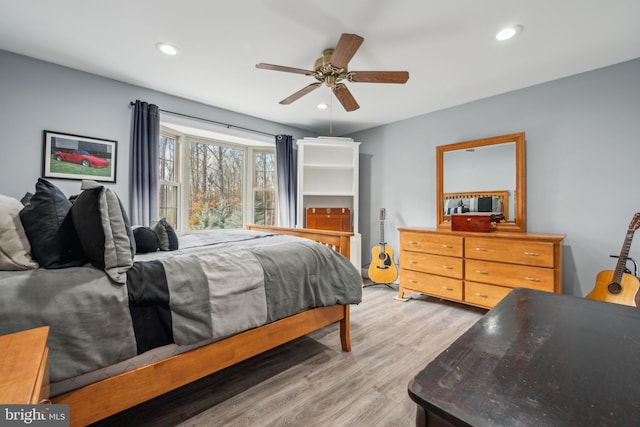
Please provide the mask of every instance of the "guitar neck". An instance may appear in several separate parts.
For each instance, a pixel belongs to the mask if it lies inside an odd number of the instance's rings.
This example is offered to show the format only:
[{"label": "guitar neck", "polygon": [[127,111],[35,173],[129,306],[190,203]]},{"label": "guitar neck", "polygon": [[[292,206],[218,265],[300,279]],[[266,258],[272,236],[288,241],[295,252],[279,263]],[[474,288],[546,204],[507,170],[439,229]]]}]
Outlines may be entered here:
[{"label": "guitar neck", "polygon": [[380,214],[380,239],[379,244],[382,250],[383,250],[385,244],[384,233],[384,229],[385,209],[381,207]]},{"label": "guitar neck", "polygon": [[612,280],[617,283],[619,283],[625,270],[626,264],[627,259],[631,245],[634,233],[635,230],[629,229],[625,238],[619,258],[614,273]]}]

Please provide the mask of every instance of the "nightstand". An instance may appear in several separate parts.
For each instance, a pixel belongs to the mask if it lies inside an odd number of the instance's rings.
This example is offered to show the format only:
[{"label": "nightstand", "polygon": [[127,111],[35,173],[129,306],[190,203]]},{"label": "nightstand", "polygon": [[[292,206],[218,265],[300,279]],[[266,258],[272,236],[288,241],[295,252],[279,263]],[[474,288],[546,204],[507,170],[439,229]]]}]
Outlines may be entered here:
[{"label": "nightstand", "polygon": [[0,336],[0,347],[2,351],[0,362],[0,403],[5,404],[36,404],[48,399],[49,393],[48,349],[46,344],[49,326],[38,328]]}]

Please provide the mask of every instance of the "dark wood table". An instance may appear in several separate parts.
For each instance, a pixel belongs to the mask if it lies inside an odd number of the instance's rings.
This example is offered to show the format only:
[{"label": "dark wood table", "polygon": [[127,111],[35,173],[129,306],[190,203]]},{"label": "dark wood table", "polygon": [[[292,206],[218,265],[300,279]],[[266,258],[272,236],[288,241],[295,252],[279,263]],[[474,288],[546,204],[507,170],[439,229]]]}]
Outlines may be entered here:
[{"label": "dark wood table", "polygon": [[470,426],[640,426],[640,308],[630,307],[569,296],[516,288],[471,328],[423,369],[409,384],[409,396],[418,404],[417,425],[442,426],[455,425]]}]

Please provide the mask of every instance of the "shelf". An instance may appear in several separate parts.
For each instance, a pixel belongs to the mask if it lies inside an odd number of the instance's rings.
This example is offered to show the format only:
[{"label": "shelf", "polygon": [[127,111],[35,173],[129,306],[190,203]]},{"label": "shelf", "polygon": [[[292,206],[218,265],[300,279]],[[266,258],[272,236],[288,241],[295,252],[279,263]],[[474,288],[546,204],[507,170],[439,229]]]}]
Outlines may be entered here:
[{"label": "shelf", "polygon": [[352,197],[354,196],[354,192],[338,192],[318,191],[304,191],[302,192],[303,196],[325,196],[329,197],[336,196],[348,196]]},{"label": "shelf", "polygon": [[309,169],[335,170],[342,170],[353,171],[355,167],[351,164],[340,165],[338,164],[313,164],[305,163],[302,167]]},{"label": "shelf", "polygon": [[297,141],[298,151],[298,206],[296,216],[297,226],[305,226],[305,209],[309,207],[343,207],[351,209],[353,217],[352,230],[358,234],[358,179],[359,143],[349,138],[306,138]]}]

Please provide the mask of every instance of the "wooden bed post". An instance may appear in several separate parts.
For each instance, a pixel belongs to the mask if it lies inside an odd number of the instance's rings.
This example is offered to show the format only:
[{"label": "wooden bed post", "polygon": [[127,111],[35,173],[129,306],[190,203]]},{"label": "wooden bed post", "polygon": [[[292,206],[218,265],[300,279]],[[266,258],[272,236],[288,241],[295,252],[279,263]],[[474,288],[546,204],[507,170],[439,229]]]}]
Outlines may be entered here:
[{"label": "wooden bed post", "polygon": [[350,331],[350,305],[344,305],[343,307],[344,311],[344,315],[340,321],[340,337],[342,350],[346,352],[351,352]]}]

